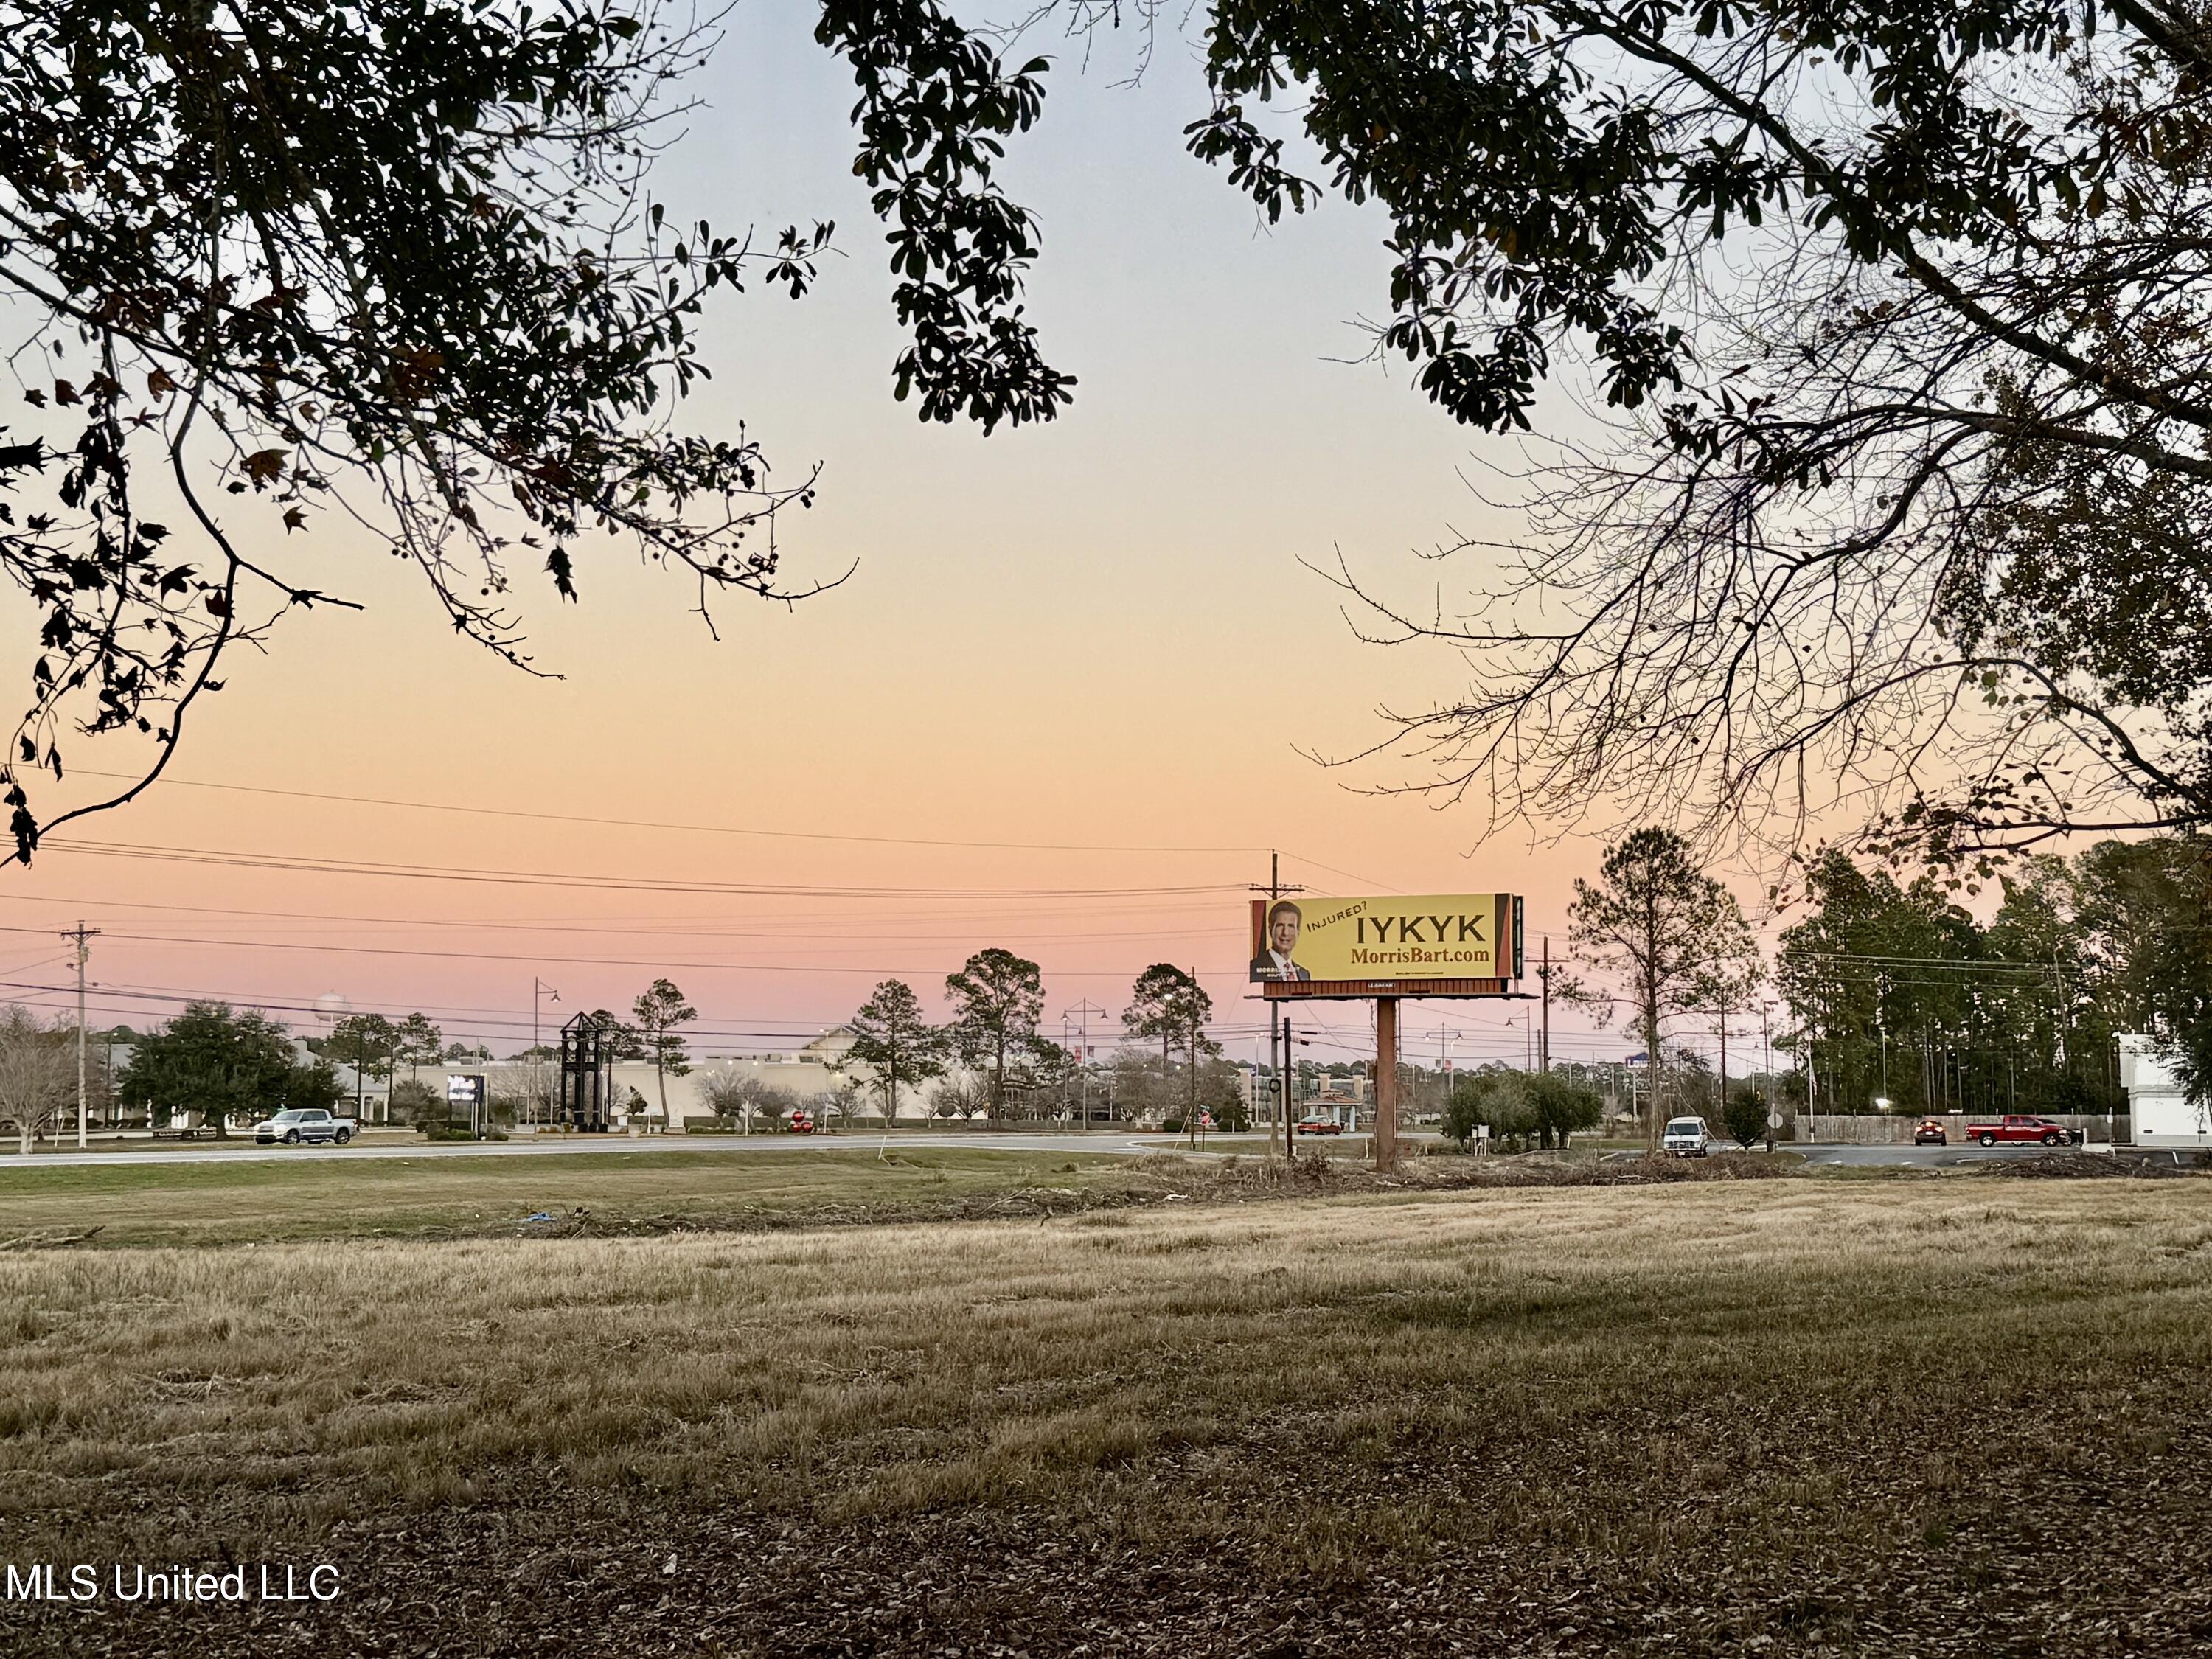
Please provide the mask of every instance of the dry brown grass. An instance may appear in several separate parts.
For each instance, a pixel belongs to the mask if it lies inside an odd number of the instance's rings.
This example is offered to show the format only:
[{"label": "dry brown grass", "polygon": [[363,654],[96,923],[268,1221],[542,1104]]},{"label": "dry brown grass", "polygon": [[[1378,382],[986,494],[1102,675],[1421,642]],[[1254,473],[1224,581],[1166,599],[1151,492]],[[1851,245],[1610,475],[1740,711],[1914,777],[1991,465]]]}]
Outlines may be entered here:
[{"label": "dry brown grass", "polygon": [[[613,1577],[487,1603],[480,1651],[568,1632],[564,1609],[659,1597],[686,1652],[709,1627],[724,1651],[797,1651],[834,1625],[845,1650],[914,1650],[1024,1631],[1038,1650],[1265,1651],[1274,1606],[1310,1602],[1278,1651],[1372,1651],[1390,1595],[1435,1597],[1399,1651],[1443,1644],[1452,1618],[1598,1651],[1797,1649],[1918,1651],[2106,1651],[2131,1627],[2103,1569],[2115,1552],[2160,1550],[2167,1612],[2207,1606],[2189,1525],[2126,1506],[2145,1480],[2173,1502],[2202,1502],[2205,1477],[2186,1447],[2212,1420],[2212,1184],[1980,1182],[1892,1185],[1798,1182],[1380,1195],[1246,1208],[1114,1210],[1058,1219],[744,1236],[67,1252],[0,1257],[0,1518],[15,1559],[170,1559],[219,1535],[247,1559],[340,1552],[361,1587],[314,1629],[363,1651],[422,1651],[392,1620],[411,1573],[445,1578],[488,1528],[530,1552],[586,1539]],[[1164,1565],[1231,1576],[1186,1617],[1134,1589]],[[2006,1553],[2094,1538],[2100,1554],[2021,1583]],[[267,1634],[245,1616],[203,1632],[216,1644]],[[684,1565],[668,1585],[643,1573],[667,1547]],[[1000,1601],[1044,1563],[1054,1589]],[[892,1593],[921,1563],[940,1595]],[[609,1650],[649,1650],[634,1618]],[[1240,1593],[1259,1607],[1210,1626]]]},{"label": "dry brown grass", "polygon": [[975,1200],[1025,1192],[1078,1197],[1123,1179],[1133,1159],[1087,1149],[1074,1139],[1064,1153],[849,1144],[761,1152],[626,1150],[524,1157],[305,1158],[296,1161],[174,1162],[0,1170],[0,1246],[100,1228],[96,1244],[242,1244],[337,1238],[520,1237],[533,1231],[525,1218],[545,1212],[566,1225],[579,1208],[587,1212],[575,1231],[605,1232],[770,1228],[800,1221],[955,1216]]}]

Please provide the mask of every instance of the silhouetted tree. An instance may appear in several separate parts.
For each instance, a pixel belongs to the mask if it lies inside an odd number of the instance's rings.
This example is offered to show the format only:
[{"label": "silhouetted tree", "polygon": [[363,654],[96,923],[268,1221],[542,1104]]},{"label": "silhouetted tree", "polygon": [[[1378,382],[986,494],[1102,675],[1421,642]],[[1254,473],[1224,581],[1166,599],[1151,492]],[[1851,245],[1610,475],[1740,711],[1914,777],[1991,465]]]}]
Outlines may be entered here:
[{"label": "silhouetted tree", "polygon": [[913,988],[896,978],[878,983],[870,997],[845,1024],[853,1042],[839,1062],[840,1069],[863,1068],[881,1098],[885,1124],[896,1117],[899,1089],[912,1089],[945,1073],[947,1035],[926,1021]]},{"label": "silhouetted tree", "polygon": [[659,978],[635,1000],[633,1011],[636,1030],[646,1056],[654,1065],[659,1103],[664,1123],[668,1119],[665,1080],[667,1074],[684,1075],[690,1070],[685,1041],[676,1028],[697,1018],[697,1011],[685,1000],[679,988],[667,978]]},{"label": "silhouetted tree", "polygon": [[141,1037],[118,1081],[118,1097],[130,1107],[200,1113],[219,1138],[226,1136],[229,1115],[261,1116],[286,1106],[288,1091],[295,1085],[317,1097],[300,1103],[334,1104],[337,1081],[327,1066],[299,1066],[284,1028],[257,1011],[234,1012],[226,1004],[198,1001],[190,1005],[161,1031]]},{"label": "silhouetted tree", "polygon": [[[1669,830],[1646,828],[1634,831],[1607,851],[1597,884],[1577,878],[1570,910],[1571,939],[1583,960],[1621,985],[1650,1058],[1650,1094],[1646,1127],[1648,1145],[1656,1150],[1664,1112],[1662,1022],[1680,1012],[1711,1010],[1727,1000],[1741,1006],[1761,970],[1752,933],[1733,894],[1696,866],[1686,841]],[[1610,1018],[1610,1000],[1599,1002],[1601,1015]]]},{"label": "silhouetted tree", "polygon": [[946,993],[955,1015],[948,1030],[954,1050],[963,1062],[987,1073],[989,1111],[994,1118],[1004,1114],[1008,1081],[1042,1042],[1036,1030],[1042,1011],[1042,975],[1036,963],[995,946],[971,955],[961,969],[946,978]]}]

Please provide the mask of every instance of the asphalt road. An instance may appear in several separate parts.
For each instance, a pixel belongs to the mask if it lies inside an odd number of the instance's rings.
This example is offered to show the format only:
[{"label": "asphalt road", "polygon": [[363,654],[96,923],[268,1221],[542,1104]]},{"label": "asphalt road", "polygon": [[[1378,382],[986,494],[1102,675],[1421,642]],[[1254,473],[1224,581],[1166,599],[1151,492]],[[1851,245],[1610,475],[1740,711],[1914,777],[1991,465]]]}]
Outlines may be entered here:
[{"label": "asphalt road", "polygon": [[[751,1136],[521,1136],[502,1142],[422,1142],[409,1135],[371,1135],[342,1148],[331,1146],[258,1146],[249,1141],[167,1143],[157,1147],[0,1154],[0,1170],[103,1165],[380,1158],[526,1158],[599,1153],[643,1155],[708,1153],[758,1155],[823,1150],[870,1151],[888,1141],[903,1147],[943,1146],[1019,1152],[1130,1155],[1167,1150],[1188,1151],[1174,1137],[1135,1137],[1125,1130],[1090,1132],[985,1133],[952,1131],[923,1133],[857,1133],[821,1137],[781,1134]],[[1972,1144],[1932,1146],[1801,1143],[1783,1147],[1815,1164],[1865,1167],[1950,1167],[1973,1162],[2037,1157],[2046,1152],[2042,1146],[1981,1147]],[[1266,1137],[1215,1134],[1208,1137],[1207,1152],[1221,1154],[1265,1151]],[[1339,1142],[1356,1155],[1366,1152],[1364,1136]]]},{"label": "asphalt road", "polygon": [[86,1166],[382,1158],[529,1158],[597,1153],[641,1155],[710,1153],[769,1154],[821,1150],[872,1151],[886,1141],[905,1148],[957,1147],[1019,1152],[1136,1155],[1166,1149],[1172,1144],[1163,1139],[1133,1139],[1127,1132],[988,1133],[951,1131],[922,1134],[850,1133],[820,1137],[791,1134],[748,1136],[524,1136],[501,1142],[422,1142],[410,1137],[385,1140],[373,1135],[343,1147],[326,1145],[290,1146],[199,1141],[131,1150],[44,1152],[0,1155],[0,1170]]}]

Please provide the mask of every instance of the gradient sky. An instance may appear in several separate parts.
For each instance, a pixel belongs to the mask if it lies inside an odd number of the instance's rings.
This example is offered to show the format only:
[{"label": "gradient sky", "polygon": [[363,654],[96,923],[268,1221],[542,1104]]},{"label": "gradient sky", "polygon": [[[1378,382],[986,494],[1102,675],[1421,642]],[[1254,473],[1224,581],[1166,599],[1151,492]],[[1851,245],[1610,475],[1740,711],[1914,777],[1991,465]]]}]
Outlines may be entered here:
[{"label": "gradient sky", "polygon": [[[519,571],[538,659],[565,678],[532,681],[457,641],[407,572],[320,526],[313,549],[241,524],[248,540],[370,608],[289,617],[265,659],[240,659],[173,768],[182,781],[477,807],[860,837],[1225,850],[1087,853],[920,846],[594,827],[161,785],[140,805],[67,833],[139,847],[724,883],[956,890],[1218,887],[1212,892],[1087,897],[702,897],[257,870],[53,851],[8,878],[0,975],[19,987],[61,983],[58,928],[81,915],[95,927],[96,1017],[147,1021],[186,992],[297,1005],[335,990],[362,1008],[428,1009],[457,1036],[527,1041],[534,976],[559,988],[548,1012],[623,1006],[659,970],[691,994],[708,1052],[773,1049],[836,1021],[891,972],[937,1001],[944,975],[973,948],[1004,944],[1046,969],[1049,1029],[1082,1000],[1117,1015],[1131,977],[1156,959],[1200,970],[1238,1056],[1249,1056],[1242,890],[1281,848],[1285,878],[1320,891],[1525,891],[1532,933],[1564,934],[1568,880],[1595,866],[1593,842],[1474,842],[1474,816],[1353,792],[1399,773],[1322,769],[1298,751],[1348,752],[1382,735],[1376,706],[1417,707],[1461,685],[1449,654],[1361,645],[1307,562],[1344,556],[1395,593],[1414,598],[1483,574],[1413,557],[1456,529],[1504,534],[1462,482],[1471,458],[1509,463],[1371,362],[1353,319],[1388,308],[1380,220],[1339,202],[1269,233],[1221,177],[1182,155],[1179,128],[1204,106],[1191,52],[1167,41],[1141,88],[1119,87],[1122,61],[1056,66],[1042,129],[1015,147],[1004,182],[1042,216],[1046,246],[1030,300],[1051,360],[1080,379],[1073,407],[1053,426],[996,434],[921,424],[890,396],[897,335],[878,229],[850,172],[849,76],[809,40],[805,8],[742,7],[654,183],[674,219],[707,216],[720,229],[835,219],[841,253],[804,301],[752,294],[711,311],[705,351],[718,376],[686,418],[710,434],[746,422],[787,477],[823,465],[820,502],[782,532],[793,577],[858,568],[845,586],[794,609],[726,603],[713,641],[682,582],[617,553],[583,567],[584,604],[567,608]],[[1522,1054],[1517,1007],[1467,1004],[1408,1011],[1410,1047],[1432,1054],[1439,1025],[1460,1027],[1459,1054]],[[1364,1006],[1319,1012],[1351,1056],[1368,1041]],[[1560,1020],[1558,1051],[1620,1053],[1628,1045]],[[77,744],[77,766],[127,764]]]}]

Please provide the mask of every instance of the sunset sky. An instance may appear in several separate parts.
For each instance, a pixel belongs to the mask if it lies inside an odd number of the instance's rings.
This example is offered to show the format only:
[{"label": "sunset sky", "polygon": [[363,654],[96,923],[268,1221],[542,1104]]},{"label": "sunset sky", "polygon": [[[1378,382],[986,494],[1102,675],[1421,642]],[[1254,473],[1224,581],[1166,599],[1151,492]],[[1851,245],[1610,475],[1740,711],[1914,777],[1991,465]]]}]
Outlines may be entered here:
[{"label": "sunset sky", "polygon": [[[746,423],[787,477],[822,464],[820,503],[783,530],[788,574],[853,578],[796,609],[726,603],[711,640],[683,581],[611,553],[583,568],[584,603],[561,608],[532,572],[517,572],[537,659],[564,678],[533,681],[454,639],[419,580],[319,525],[312,550],[241,506],[237,527],[255,546],[369,606],[288,618],[266,659],[240,658],[173,769],[142,804],[64,833],[112,847],[669,882],[864,890],[860,894],[702,895],[347,874],[54,850],[8,877],[0,973],[23,999],[55,1006],[66,966],[55,928],[94,925],[95,1018],[149,1024],[197,994],[285,1007],[337,991],[361,1009],[427,1010],[455,1037],[527,1042],[535,976],[559,990],[548,1016],[628,1002],[658,972],[675,977],[701,1010],[706,1053],[787,1048],[848,1014],[877,979],[896,974],[938,1005],[944,975],[974,948],[1003,944],[1044,964],[1049,1031],[1082,1000],[1117,1017],[1134,973],[1161,959],[1201,972],[1237,1059],[1262,1018],[1243,982],[1245,892],[1279,848],[1285,878],[1318,891],[1524,891],[1531,933],[1563,939],[1569,878],[1595,867],[1595,842],[1475,842],[1475,817],[1353,792],[1405,775],[1386,766],[1328,771],[1298,751],[1349,752],[1382,736],[1377,706],[1415,707],[1460,688],[1450,656],[1358,643],[1328,585],[1300,565],[1338,556],[1401,597],[1467,585],[1484,573],[1414,558],[1455,529],[1502,535],[1462,476],[1513,453],[1455,427],[1364,352],[1355,319],[1388,307],[1379,220],[1341,204],[1267,232],[1221,177],[1182,155],[1179,128],[1203,107],[1189,51],[1170,41],[1136,89],[1118,58],[1056,64],[1042,128],[1014,148],[1004,182],[1045,228],[1030,304],[1053,361],[1080,379],[1073,408],[1053,426],[995,434],[921,424],[890,395],[897,334],[878,228],[850,172],[849,76],[810,40],[804,9],[748,5],[695,90],[703,101],[654,180],[672,218],[708,216],[721,229],[835,219],[839,254],[804,301],[753,293],[709,313],[706,355],[717,376],[686,419],[709,434]],[[1410,1008],[1407,1048],[1426,1059],[1449,1024],[1461,1058],[1522,1054],[1520,1004]],[[699,827],[656,830],[350,803],[319,795]],[[1316,1013],[1354,1059],[1367,1045],[1368,1010],[1342,1004]],[[1562,1016],[1556,1052],[1619,1054],[1630,1045]],[[79,767],[126,765],[78,743]]]}]

